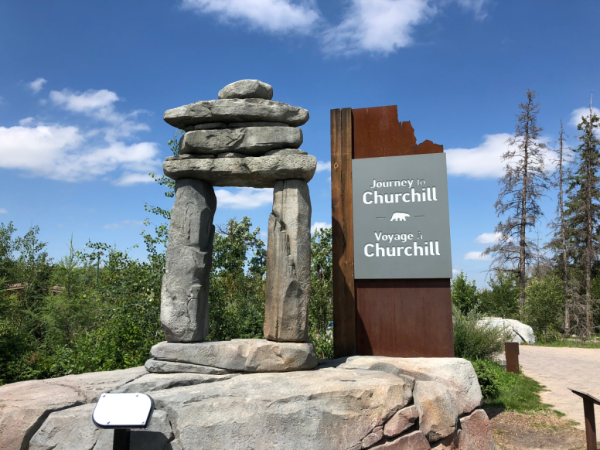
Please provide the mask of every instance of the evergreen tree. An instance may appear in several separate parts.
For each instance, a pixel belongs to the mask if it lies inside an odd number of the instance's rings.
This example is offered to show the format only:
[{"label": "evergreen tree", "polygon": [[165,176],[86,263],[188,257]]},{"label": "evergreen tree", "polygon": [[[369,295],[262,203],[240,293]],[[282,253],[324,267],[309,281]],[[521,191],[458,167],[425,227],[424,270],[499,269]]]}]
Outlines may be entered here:
[{"label": "evergreen tree", "polygon": [[553,238],[547,246],[555,254],[554,261],[562,279],[564,296],[564,322],[563,329],[566,336],[570,335],[571,311],[571,288],[569,278],[569,262],[567,240],[567,231],[565,217],[564,190],[565,185],[571,174],[568,164],[570,159],[568,152],[570,149],[565,143],[566,134],[561,119],[559,137],[557,141],[558,147],[556,150],[556,169],[553,178],[554,185],[558,190],[558,194],[556,214],[556,219],[549,224],[554,233]]},{"label": "evergreen tree", "polygon": [[501,187],[495,207],[498,217],[507,215],[506,219],[498,224],[495,230],[500,236],[499,242],[486,250],[485,254],[494,254],[493,268],[517,274],[519,283],[519,304],[522,311],[525,303],[526,271],[528,265],[540,254],[535,242],[528,238],[527,231],[534,229],[542,213],[539,201],[549,186],[549,179],[545,166],[546,145],[540,141],[542,128],[536,123],[541,104],[535,103],[536,93],[528,89],[525,102],[519,104],[520,113],[516,116],[517,122],[514,136],[507,141],[509,148],[501,157],[506,163],[504,176],[498,181]]},{"label": "evergreen tree", "polygon": [[585,297],[584,305],[585,317],[582,332],[589,337],[594,330],[593,315],[592,280],[592,266],[597,257],[600,240],[598,232],[598,225],[600,217],[600,178],[597,173],[600,168],[600,142],[595,134],[600,127],[600,119],[594,112],[590,103],[590,112],[588,117],[583,116],[577,129],[583,133],[578,136],[580,144],[575,151],[577,155],[577,165],[576,169],[569,179],[569,186],[567,191],[568,199],[566,206],[566,224],[568,232],[567,237],[573,248],[574,262],[582,268]]}]

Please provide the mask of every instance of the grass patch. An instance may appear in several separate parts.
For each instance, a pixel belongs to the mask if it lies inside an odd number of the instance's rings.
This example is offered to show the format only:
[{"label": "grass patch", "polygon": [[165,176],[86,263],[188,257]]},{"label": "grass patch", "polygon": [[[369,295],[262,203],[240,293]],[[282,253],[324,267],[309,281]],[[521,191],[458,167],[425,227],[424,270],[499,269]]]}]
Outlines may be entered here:
[{"label": "grass patch", "polygon": [[540,341],[536,343],[536,346],[557,347],[583,348],[596,349],[600,349],[600,341],[597,337],[592,340],[583,341],[576,339],[570,339],[550,341],[546,342]]},{"label": "grass patch", "polygon": [[543,404],[539,394],[544,388],[540,383],[522,374],[507,373],[503,367],[494,362],[480,360],[473,362],[482,390],[484,397],[484,407],[501,408],[507,411],[514,411],[523,413],[529,411],[549,410],[549,405]]}]

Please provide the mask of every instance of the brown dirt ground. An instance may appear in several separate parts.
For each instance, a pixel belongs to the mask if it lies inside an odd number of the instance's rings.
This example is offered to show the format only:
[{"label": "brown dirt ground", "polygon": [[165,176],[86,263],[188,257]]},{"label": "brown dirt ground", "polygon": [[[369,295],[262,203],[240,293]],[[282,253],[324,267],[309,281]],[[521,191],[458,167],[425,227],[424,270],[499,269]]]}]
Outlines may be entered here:
[{"label": "brown dirt ground", "polygon": [[540,411],[528,413],[507,412],[496,408],[490,408],[485,410],[491,420],[491,424],[495,440],[499,450],[536,450],[540,449],[565,450],[586,449],[585,432],[574,427],[572,422],[561,417],[554,411]]}]

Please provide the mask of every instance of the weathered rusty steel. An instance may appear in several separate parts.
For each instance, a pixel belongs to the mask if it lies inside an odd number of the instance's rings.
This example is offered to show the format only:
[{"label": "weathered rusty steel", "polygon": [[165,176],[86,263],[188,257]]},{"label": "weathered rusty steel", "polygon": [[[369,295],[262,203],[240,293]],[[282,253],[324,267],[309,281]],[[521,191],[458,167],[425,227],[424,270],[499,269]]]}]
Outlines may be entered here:
[{"label": "weathered rusty steel", "polygon": [[519,358],[519,343],[509,342],[505,342],[506,367],[506,371],[518,374],[520,373]]}]

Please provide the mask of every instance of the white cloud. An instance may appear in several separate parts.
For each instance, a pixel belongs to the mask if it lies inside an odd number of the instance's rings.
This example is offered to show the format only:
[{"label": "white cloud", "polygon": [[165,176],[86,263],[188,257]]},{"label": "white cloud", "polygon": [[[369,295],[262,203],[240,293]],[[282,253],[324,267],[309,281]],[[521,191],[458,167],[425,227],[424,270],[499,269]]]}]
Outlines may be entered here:
[{"label": "white cloud", "polygon": [[467,253],[464,257],[465,260],[490,260],[492,259],[490,255],[487,255],[482,252],[476,251],[472,251]]},{"label": "white cloud", "polygon": [[89,114],[97,114],[108,109],[114,112],[113,104],[119,100],[118,96],[113,92],[105,89],[99,90],[89,90],[81,94],[73,92],[68,89],[61,91],[51,91],[49,97],[54,103],[61,106],[65,109],[73,112],[77,112]]},{"label": "white cloud", "polygon": [[431,6],[429,0],[352,0],[342,23],[326,31],[324,35],[326,51],[330,53],[344,53],[348,54],[366,51],[388,54],[399,48],[409,46],[413,41],[411,35],[416,25],[426,22],[437,13],[436,6]]},{"label": "white cloud", "polygon": [[480,20],[484,19],[488,15],[484,10],[485,3],[488,3],[488,0],[456,0],[457,3],[466,10],[470,10],[474,13],[476,18]]},{"label": "white cloud", "polygon": [[[50,125],[38,125],[34,127],[17,126],[8,128],[0,127],[0,168],[21,170],[32,176],[40,176],[46,178],[71,182],[91,179],[119,169],[135,173],[147,173],[155,169],[160,164],[156,158],[159,149],[156,143],[144,142],[129,145],[118,141],[92,143],[89,136],[83,134],[76,126]],[[131,184],[131,181],[127,183],[122,182],[117,184]]]},{"label": "white cloud", "polygon": [[311,227],[311,234],[314,234],[317,230],[322,229],[327,229],[332,227],[332,225],[331,223],[321,222],[315,222]]},{"label": "white cloud", "polygon": [[115,223],[109,224],[104,225],[103,228],[106,229],[114,229],[131,228],[135,228],[139,226],[143,225],[143,221],[129,220],[123,220],[123,221]]},{"label": "white cloud", "polygon": [[107,122],[110,126],[104,129],[107,140],[115,140],[124,137],[130,136],[136,132],[149,130],[148,125],[136,121],[137,115],[142,111],[134,111],[128,114],[124,114],[120,113],[115,110],[115,103],[120,100],[116,93],[105,89],[99,90],[89,90],[83,93],[74,92],[68,89],[60,91],[51,91],[49,96],[51,101],[56,105],[68,111],[76,113],[80,113],[101,121]]},{"label": "white cloud", "polygon": [[0,214],[4,214],[9,212],[4,208],[0,208]]},{"label": "white cloud", "polygon": [[35,121],[36,120],[32,117],[27,117],[27,118],[19,120],[19,125],[25,127],[25,126],[32,125]]},{"label": "white cloud", "polygon": [[454,274],[458,274],[462,271],[455,269],[453,269],[452,272]]},{"label": "white cloud", "polygon": [[254,209],[265,205],[272,204],[273,198],[273,189],[258,189],[246,187],[239,188],[235,193],[225,189],[217,189],[215,193],[217,197],[217,204],[219,208],[240,209]]},{"label": "white cloud", "polygon": [[[590,113],[590,109],[588,105],[588,107],[579,108],[572,111],[571,116],[571,120],[570,118],[569,124],[575,127],[582,121],[582,117],[588,117]],[[593,107],[592,110],[594,114],[600,117],[600,109]]]},{"label": "white cloud", "polygon": [[221,21],[239,21],[251,27],[270,32],[289,32],[308,33],[319,20],[320,15],[313,0],[296,1],[292,0],[182,0],[183,7],[201,14],[215,14]]},{"label": "white cloud", "polygon": [[119,179],[115,181],[115,184],[121,186],[127,186],[139,183],[149,183],[155,181],[146,173],[124,173]]},{"label": "white cloud", "polygon": [[317,161],[317,165],[316,172],[328,171],[329,173],[331,170],[331,162],[329,161],[326,162],[322,161]]},{"label": "white cloud", "polygon": [[39,78],[38,78],[32,82],[28,83],[27,86],[35,93],[37,93],[41,91],[43,87],[47,82],[48,81],[41,77]]},{"label": "white cloud", "polygon": [[475,240],[475,242],[487,244],[490,243],[495,243],[499,241],[501,236],[501,233],[493,232],[491,233],[484,233],[478,236]]},{"label": "white cloud", "polygon": [[446,150],[448,169],[449,175],[462,176],[466,176],[476,178],[497,178],[503,175],[505,164],[502,160],[502,155],[507,149],[507,140],[512,136],[507,133],[499,133],[501,134],[485,135],[483,143],[477,147],[469,149],[465,149],[459,148]]}]

